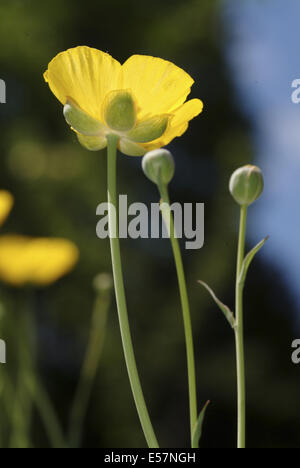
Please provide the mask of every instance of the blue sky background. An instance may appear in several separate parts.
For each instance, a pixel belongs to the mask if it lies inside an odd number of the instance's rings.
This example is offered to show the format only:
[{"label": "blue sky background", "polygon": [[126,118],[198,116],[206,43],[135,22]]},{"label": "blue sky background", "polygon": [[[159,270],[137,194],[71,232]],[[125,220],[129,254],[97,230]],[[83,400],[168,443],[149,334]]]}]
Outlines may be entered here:
[{"label": "blue sky background", "polygon": [[254,243],[270,233],[270,239],[261,254],[272,260],[281,269],[297,300],[300,321],[300,212],[300,105],[293,104],[291,100],[292,89],[291,85],[294,79],[300,78],[300,0],[294,0],[229,0],[224,3],[224,18],[229,40],[225,46],[230,68],[236,90],[236,97],[238,104],[250,119],[252,125],[255,150],[255,163],[262,168],[265,178],[265,190],[263,196],[251,209],[250,216],[249,237]]}]

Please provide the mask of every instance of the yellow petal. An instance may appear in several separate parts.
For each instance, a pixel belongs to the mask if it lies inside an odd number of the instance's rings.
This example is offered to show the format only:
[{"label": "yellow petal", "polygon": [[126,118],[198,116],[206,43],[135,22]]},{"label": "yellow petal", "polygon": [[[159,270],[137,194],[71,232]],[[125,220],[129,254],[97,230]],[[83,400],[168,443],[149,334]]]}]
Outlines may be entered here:
[{"label": "yellow petal", "polygon": [[28,271],[26,257],[26,253],[27,239],[20,236],[2,236],[0,239],[0,279],[8,283],[18,286],[27,283]]},{"label": "yellow petal", "polygon": [[139,108],[139,118],[149,117],[154,115],[170,113],[184,103],[189,93],[194,81],[186,72],[172,63],[162,59],[150,56],[134,55],[125,62],[122,67],[124,88],[131,89],[137,101]]},{"label": "yellow petal", "polygon": [[147,150],[147,151],[165,146],[169,144],[174,138],[182,135],[188,128],[188,122],[201,113],[203,109],[203,104],[201,100],[197,99],[193,99],[185,103],[181,106],[173,113],[173,117],[170,121],[170,123],[165,133],[157,140],[148,144],[143,145]]},{"label": "yellow petal", "polygon": [[30,246],[30,256],[36,268],[33,270],[31,282],[38,285],[48,285],[54,282],[72,270],[78,260],[79,254],[77,247],[74,244],[67,240],[61,239],[34,239]]},{"label": "yellow petal", "polygon": [[41,286],[45,286],[49,285],[70,271],[74,266],[78,259],[78,250],[76,246],[69,241],[61,239],[33,239],[21,236],[2,236],[0,239],[0,279],[14,286],[23,286],[27,284],[32,284]]},{"label": "yellow petal", "polygon": [[121,64],[109,55],[99,50],[83,46],[81,46],[63,52],[57,55],[50,63],[47,70],[44,75],[45,80],[49,85],[50,89],[60,102],[65,105],[69,97],[85,112],[96,119],[101,120],[101,105],[103,100],[107,93],[119,87]]},{"label": "yellow petal", "polygon": [[9,192],[2,190],[0,190],[0,226],[3,224],[10,212],[12,208],[14,202],[13,197]]}]

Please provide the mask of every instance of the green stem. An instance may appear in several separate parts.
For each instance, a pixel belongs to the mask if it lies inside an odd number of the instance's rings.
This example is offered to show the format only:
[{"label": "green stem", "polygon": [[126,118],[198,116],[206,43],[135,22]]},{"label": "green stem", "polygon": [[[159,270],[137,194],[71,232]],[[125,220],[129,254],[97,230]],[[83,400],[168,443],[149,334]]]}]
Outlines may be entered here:
[{"label": "green stem", "polygon": [[191,317],[186,282],[181,252],[178,240],[175,234],[174,222],[172,212],[170,208],[170,203],[167,185],[161,183],[158,186],[162,200],[161,208],[163,217],[165,220],[166,224],[170,226],[170,238],[177,271],[178,281],[182,307],[184,326],[187,359],[189,391],[190,421],[191,443],[192,448],[197,448],[198,446],[193,443],[193,435],[197,422],[198,415],[197,410],[196,380],[195,371],[195,365],[194,350]]},{"label": "green stem", "polygon": [[30,431],[32,419],[33,399],[28,387],[24,383],[28,374],[32,374],[35,363],[35,338],[33,334],[32,313],[31,309],[32,305],[26,293],[20,292],[20,294],[16,294],[17,310],[17,321],[19,325],[18,330],[18,373],[16,387],[14,397],[14,402],[12,410],[12,431],[10,439],[10,448],[30,448]]},{"label": "green stem", "polygon": [[6,414],[6,422],[2,413],[2,420],[1,429],[3,438],[5,441],[5,447],[9,446],[7,440],[10,440],[10,436],[8,428],[11,426],[12,420],[13,410],[15,402],[14,400],[15,394],[15,389],[12,381],[10,375],[6,372],[2,375],[4,378],[3,385],[5,386],[3,393],[1,396],[3,409]]},{"label": "green stem", "polygon": [[64,437],[58,418],[50,400],[48,395],[43,386],[35,375],[29,375],[26,377],[27,383],[27,387],[31,393],[32,397],[39,412],[41,418],[43,422],[47,435],[51,444],[52,448],[67,448],[67,445],[64,439]]},{"label": "green stem", "polygon": [[25,448],[30,446],[30,428],[32,413],[32,406],[35,404],[40,415],[51,444],[53,448],[62,448],[66,447],[62,430],[58,419],[49,397],[46,391],[40,381],[37,374],[36,355],[37,338],[36,335],[36,325],[34,317],[34,308],[32,295],[35,292],[29,289],[24,296],[19,297],[22,301],[18,302],[19,314],[18,320],[21,325],[19,329],[20,365],[19,375],[13,411],[13,431],[10,444],[11,448]]},{"label": "green stem", "polygon": [[89,341],[84,361],[82,367],[79,382],[76,391],[71,411],[70,419],[69,442],[71,448],[76,448],[80,445],[83,423],[92,389],[93,384],[97,371],[104,343],[106,329],[107,315],[110,303],[111,294],[110,290],[98,292],[94,306]]},{"label": "green stem", "polygon": [[108,210],[111,251],[114,280],[116,297],[123,348],[131,387],[138,413],[145,437],[150,448],[158,448],[158,443],[155,435],[153,429],[145,402],[136,365],[128,317],[124,285],[121,262],[120,247],[118,235],[118,224],[117,217],[118,210],[116,180],[116,171],[117,155],[118,137],[112,134],[107,136],[108,142]]},{"label": "green stem", "polygon": [[239,235],[237,261],[236,282],[236,320],[235,333],[236,349],[237,373],[238,411],[238,425],[237,448],[245,448],[245,429],[246,413],[245,406],[246,402],[245,397],[245,368],[244,345],[243,316],[243,285],[240,281],[239,278],[244,257],[245,246],[247,211],[247,206],[241,206]]}]

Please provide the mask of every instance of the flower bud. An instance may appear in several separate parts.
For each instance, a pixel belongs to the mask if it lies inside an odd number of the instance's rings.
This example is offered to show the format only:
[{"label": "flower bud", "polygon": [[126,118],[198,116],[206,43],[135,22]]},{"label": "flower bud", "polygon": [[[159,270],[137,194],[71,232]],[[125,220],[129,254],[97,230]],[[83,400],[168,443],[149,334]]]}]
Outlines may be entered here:
[{"label": "flower bud", "polygon": [[145,155],[142,161],[142,167],[145,174],[151,181],[159,185],[160,183],[167,184],[171,181],[174,175],[175,171],[175,165],[174,160],[172,154],[168,150],[164,149],[158,149],[149,152]]},{"label": "flower bud", "polygon": [[235,200],[238,204],[248,206],[258,199],[262,192],[264,187],[264,182],[262,173],[260,169],[256,166],[251,165],[247,165],[238,169],[232,174],[229,185],[229,189],[231,194]]},{"label": "flower bud", "polygon": [[100,293],[101,292],[108,291],[112,289],[113,285],[113,278],[111,274],[107,273],[100,273],[94,278],[93,285],[95,290]]},{"label": "flower bud", "polygon": [[112,91],[106,96],[104,104],[104,119],[108,127],[116,131],[125,132],[131,130],[135,126],[136,120],[136,112],[135,103],[129,91],[125,90],[118,90],[116,91]]}]

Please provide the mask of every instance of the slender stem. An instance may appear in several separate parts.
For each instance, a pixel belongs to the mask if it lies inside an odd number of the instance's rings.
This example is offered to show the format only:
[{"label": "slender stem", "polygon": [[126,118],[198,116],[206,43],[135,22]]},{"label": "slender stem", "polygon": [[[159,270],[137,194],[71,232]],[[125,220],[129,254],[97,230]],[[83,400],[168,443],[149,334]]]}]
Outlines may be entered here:
[{"label": "slender stem", "polygon": [[166,223],[170,228],[170,238],[174,257],[176,266],[178,281],[181,300],[183,316],[186,347],[188,374],[189,395],[190,415],[190,422],[191,442],[192,448],[198,448],[193,443],[193,433],[195,429],[198,415],[197,410],[196,380],[195,371],[195,366],[194,349],[192,329],[190,309],[185,276],[181,252],[178,240],[175,234],[174,222],[172,212],[170,208],[170,203],[167,186],[164,184],[159,184],[159,189],[162,200],[161,208],[163,217]]},{"label": "slender stem", "polygon": [[10,375],[6,371],[3,376],[4,380],[3,384],[5,387],[2,395],[1,396],[3,408],[5,410],[8,424],[4,424],[4,417],[2,413],[2,419],[1,430],[5,440],[5,446],[8,446],[7,440],[7,436],[10,441],[10,435],[7,429],[12,423],[12,418],[15,401],[15,389]]},{"label": "slender stem", "polygon": [[54,409],[50,399],[46,391],[36,375],[26,375],[27,387],[31,393],[34,401],[44,425],[47,435],[51,444],[52,448],[67,448],[67,445],[64,439],[63,431],[62,430],[56,413]]},{"label": "slender stem", "polygon": [[35,337],[33,336],[32,313],[32,307],[31,300],[26,293],[20,292],[20,295],[16,294],[18,319],[19,326],[18,331],[18,374],[14,398],[14,402],[12,412],[12,431],[10,439],[10,448],[30,448],[30,430],[32,419],[33,400],[32,395],[29,390],[24,384],[27,375],[32,373],[35,365]]},{"label": "slender stem", "polygon": [[18,385],[21,387],[16,390],[15,404],[13,412],[13,433],[11,439],[11,447],[29,447],[30,443],[29,431],[30,427],[32,412],[32,405],[35,404],[43,422],[47,434],[53,448],[65,448],[66,444],[64,440],[64,436],[57,416],[50,399],[37,374],[36,357],[36,348],[37,344],[36,329],[36,325],[34,317],[34,307],[32,299],[33,290],[28,290],[25,296],[21,295],[22,302],[19,306],[19,322],[21,322],[19,339],[20,353],[20,373]]},{"label": "slender stem", "polygon": [[236,320],[235,333],[236,349],[237,371],[237,381],[238,403],[237,412],[238,410],[238,425],[237,448],[245,448],[245,432],[246,412],[245,407],[246,403],[245,394],[245,368],[244,345],[243,316],[243,285],[239,280],[240,273],[244,257],[245,247],[246,226],[247,214],[247,206],[241,206],[239,235],[237,261],[236,282]]},{"label": "slender stem", "polygon": [[71,448],[77,448],[80,444],[84,419],[92,389],[93,384],[97,371],[104,343],[106,331],[107,314],[111,300],[111,290],[102,291],[97,294],[94,306],[89,341],[84,361],[82,367],[79,381],[72,406],[70,417],[69,440]]},{"label": "slender stem", "polygon": [[117,155],[118,137],[112,134],[107,137],[108,141],[108,210],[110,238],[112,261],[115,289],[119,320],[124,353],[132,391],[138,413],[145,437],[150,448],[158,448],[158,443],[155,435],[153,429],[145,402],[136,365],[128,317],[124,285],[121,262],[120,247],[118,235],[118,223],[116,215],[118,211],[116,181],[116,165]]}]

